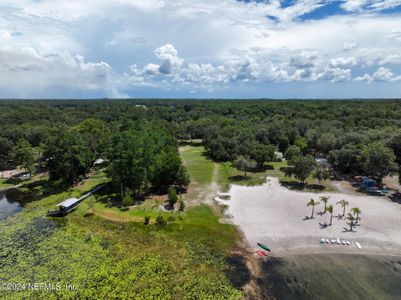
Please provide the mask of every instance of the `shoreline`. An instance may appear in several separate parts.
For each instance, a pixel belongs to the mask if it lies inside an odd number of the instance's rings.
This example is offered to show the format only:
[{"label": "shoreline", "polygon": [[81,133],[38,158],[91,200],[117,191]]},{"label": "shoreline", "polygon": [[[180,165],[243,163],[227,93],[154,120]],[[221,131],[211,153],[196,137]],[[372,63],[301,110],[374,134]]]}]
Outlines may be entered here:
[{"label": "shoreline", "polygon": [[22,184],[18,184],[18,185],[7,187],[0,187],[0,192],[4,192],[11,189],[16,189],[22,186]]}]

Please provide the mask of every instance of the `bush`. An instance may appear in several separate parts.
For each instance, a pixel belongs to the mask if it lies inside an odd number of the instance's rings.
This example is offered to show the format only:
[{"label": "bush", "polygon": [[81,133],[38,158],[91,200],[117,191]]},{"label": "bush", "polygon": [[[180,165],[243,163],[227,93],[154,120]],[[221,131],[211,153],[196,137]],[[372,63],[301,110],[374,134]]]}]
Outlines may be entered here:
[{"label": "bush", "polygon": [[175,217],[172,215],[171,214],[168,218],[168,222],[174,222],[175,221]]},{"label": "bush", "polygon": [[80,182],[84,180],[85,178],[85,176],[83,175],[79,175],[78,177],[78,181],[80,181]]},{"label": "bush", "polygon": [[174,209],[174,206],[178,199],[177,193],[175,188],[171,186],[168,189],[168,202],[171,209]]},{"label": "bush", "polygon": [[144,219],[144,225],[148,225],[150,221],[150,216],[145,216]]},{"label": "bush", "polygon": [[133,204],[133,200],[131,195],[127,194],[122,200],[122,202],[124,207],[127,207]]},{"label": "bush", "polygon": [[185,204],[183,200],[181,199],[180,198],[179,205],[179,210],[180,212],[184,211],[185,207]]},{"label": "bush", "polygon": [[84,238],[85,242],[89,242],[92,238],[92,234],[90,233],[86,233]]},{"label": "bush", "polygon": [[159,226],[164,225],[166,224],[166,221],[162,215],[160,215],[156,217],[156,225],[161,225]]}]

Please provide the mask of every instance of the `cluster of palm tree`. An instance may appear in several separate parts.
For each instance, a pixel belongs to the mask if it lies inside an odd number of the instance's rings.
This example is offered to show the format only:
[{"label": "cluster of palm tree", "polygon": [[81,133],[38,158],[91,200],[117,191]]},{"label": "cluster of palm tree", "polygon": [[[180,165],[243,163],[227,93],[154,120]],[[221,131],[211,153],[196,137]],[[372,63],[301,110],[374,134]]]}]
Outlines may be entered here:
[{"label": "cluster of palm tree", "polygon": [[[312,208],[312,213],[310,218],[312,219],[314,218],[315,206],[319,205],[322,202],[324,205],[324,209],[322,213],[321,211],[321,214],[330,213],[330,224],[328,225],[332,225],[332,221],[334,210],[334,206],[330,204],[329,203],[330,196],[320,196],[318,201],[312,198],[311,198],[307,204],[307,207],[311,206]],[[347,220],[349,221],[350,225],[350,230],[352,231],[353,229],[361,219],[360,217],[361,213],[361,212],[360,208],[356,207],[350,209],[350,211],[347,215]],[[349,202],[343,199],[343,200],[337,202],[336,205],[338,205],[343,209],[342,214],[343,215],[339,215],[340,220],[341,219],[345,217],[345,215],[346,207],[349,206]]]}]

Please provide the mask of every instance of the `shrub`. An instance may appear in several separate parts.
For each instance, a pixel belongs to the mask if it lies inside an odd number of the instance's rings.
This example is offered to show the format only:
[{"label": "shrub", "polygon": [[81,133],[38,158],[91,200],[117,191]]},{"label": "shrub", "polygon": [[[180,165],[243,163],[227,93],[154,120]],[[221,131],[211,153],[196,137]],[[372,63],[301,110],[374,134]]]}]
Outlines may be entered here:
[{"label": "shrub", "polygon": [[171,214],[168,218],[168,222],[174,222],[175,221],[175,217],[172,215]]},{"label": "shrub", "polygon": [[133,204],[133,200],[131,195],[127,194],[122,200],[123,206],[125,207],[129,206]]},{"label": "shrub", "polygon": [[150,221],[150,216],[145,216],[144,219],[144,225],[148,225]]},{"label": "shrub", "polygon": [[184,211],[185,208],[185,204],[183,200],[181,199],[180,198],[179,205],[179,211],[182,211],[180,212]]},{"label": "shrub", "polygon": [[90,233],[86,233],[84,238],[85,242],[89,242],[92,238],[92,234]]},{"label": "shrub", "polygon": [[168,189],[168,202],[171,209],[174,209],[174,206],[178,199],[177,193],[175,188],[171,186]]},{"label": "shrub", "polygon": [[156,225],[161,225],[159,226],[164,225],[166,224],[166,221],[162,215],[160,215],[156,217]]}]

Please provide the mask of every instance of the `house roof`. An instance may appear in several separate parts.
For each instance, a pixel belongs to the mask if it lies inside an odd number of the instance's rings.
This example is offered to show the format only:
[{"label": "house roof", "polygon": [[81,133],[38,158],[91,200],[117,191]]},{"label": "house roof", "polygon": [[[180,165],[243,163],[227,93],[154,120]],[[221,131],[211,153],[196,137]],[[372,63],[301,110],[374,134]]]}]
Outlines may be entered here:
[{"label": "house roof", "polygon": [[58,206],[65,207],[69,207],[79,202],[79,199],[75,198],[70,198],[68,199],[67,199],[57,205]]}]

